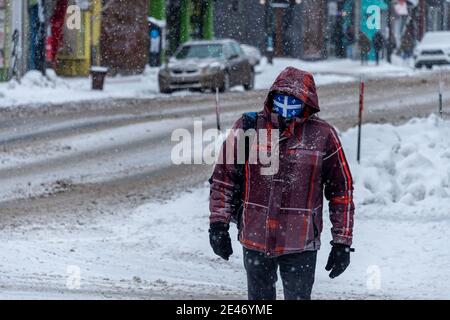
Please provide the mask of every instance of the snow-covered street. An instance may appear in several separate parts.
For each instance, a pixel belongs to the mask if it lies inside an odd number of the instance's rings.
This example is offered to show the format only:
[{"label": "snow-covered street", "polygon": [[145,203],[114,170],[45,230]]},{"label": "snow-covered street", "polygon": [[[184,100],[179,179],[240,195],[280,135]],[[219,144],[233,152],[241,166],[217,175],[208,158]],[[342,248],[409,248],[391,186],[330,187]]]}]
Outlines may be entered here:
[{"label": "snow-covered street", "polygon": [[[39,71],[31,71],[24,76],[19,83],[15,80],[5,83],[0,83],[0,108],[11,108],[25,106],[40,106],[44,104],[58,104],[70,102],[79,102],[92,100],[117,99],[149,99],[159,97],[167,97],[167,95],[159,93],[157,77],[158,69],[148,67],[142,75],[107,77],[104,91],[92,91],[90,78],[62,78],[57,76],[54,71],[49,69],[46,78]],[[255,89],[268,89],[278,73],[288,66],[292,66],[309,70],[315,75],[316,84],[323,85],[358,81],[361,74],[365,74],[367,78],[379,79],[402,76],[409,77],[419,74],[436,73],[436,71],[416,71],[409,65],[402,61],[392,65],[384,62],[379,66],[372,64],[362,67],[359,62],[346,59],[340,60],[332,60],[317,62],[311,62],[286,58],[276,58],[273,65],[268,64],[264,58],[256,69],[257,73],[255,83]],[[184,96],[196,93],[188,91],[179,91],[172,94],[172,96]],[[231,89],[235,91],[242,91],[243,87],[237,87]]]},{"label": "snow-covered street", "polygon": [[[214,95],[204,94],[133,100],[113,100],[109,103],[66,104],[3,112],[4,119],[1,127],[0,176],[3,184],[0,189],[1,233],[3,258],[0,264],[0,278],[3,298],[245,298],[245,279],[242,267],[240,246],[234,241],[235,253],[229,263],[218,260],[209,247],[207,236],[207,190],[205,184],[211,169],[207,166],[173,166],[170,160],[171,143],[170,134],[176,128],[192,129],[193,120],[203,120],[205,128],[214,126]],[[389,123],[402,123],[415,116],[425,117],[436,110],[436,77],[429,72],[405,78],[368,79],[364,121],[383,124],[366,124],[363,131],[363,159],[360,166],[355,163],[355,132],[357,105],[357,84],[353,82],[319,85],[322,116],[344,132],[342,138],[355,176],[357,209],[355,244],[357,250],[349,270],[341,277],[331,281],[323,268],[328,252],[329,232],[323,234],[324,249],[320,252],[316,283],[313,294],[315,298],[445,298],[449,293],[447,266],[450,261],[446,246],[448,242],[449,164],[448,146],[449,122],[440,120],[435,116],[396,127]],[[244,110],[260,110],[266,90],[248,92],[231,92],[221,96],[222,122],[228,128]],[[79,288],[70,281],[79,273],[81,281]],[[395,92],[385,90],[398,84]]]},{"label": "snow-covered street", "polygon": [[[3,256],[0,266],[2,298],[146,298],[246,298],[246,288],[240,245],[233,240],[235,253],[228,263],[214,256],[207,241],[208,190],[205,184],[162,201],[144,203],[131,210],[119,209],[113,212],[98,212],[94,215],[71,217],[29,217],[25,213],[21,225],[2,225],[0,250]],[[336,299],[360,298],[365,299],[448,298],[450,294],[449,275],[450,254],[448,250],[450,221],[450,146],[447,138],[450,133],[450,122],[431,115],[428,119],[414,119],[401,126],[367,124],[363,129],[363,159],[359,166],[355,160],[356,130],[352,128],[342,133],[342,138],[355,178],[356,219],[355,244],[356,252],[352,257],[352,263],[343,276],[333,280],[329,279],[324,269],[328,251],[329,232],[324,232],[322,241],[324,245],[320,252],[313,298]],[[75,269],[81,276],[80,287],[72,287],[71,278]],[[325,211],[325,230],[330,228]],[[233,226],[233,239],[237,236]]]},{"label": "snow-covered street", "polygon": [[[169,95],[140,95],[135,91],[147,85],[143,79],[155,73],[150,68],[145,75],[127,79],[122,83],[114,77],[104,93],[91,93],[88,81],[54,79],[57,87],[30,73],[16,89],[7,88],[0,120],[0,177],[1,247],[0,276],[1,298],[89,298],[94,299],[123,298],[152,299],[169,298],[195,299],[246,298],[246,289],[240,245],[234,240],[235,253],[227,264],[214,256],[208,242],[208,190],[205,183],[212,169],[205,165],[173,165],[170,158],[172,143],[169,138],[174,129],[183,128],[193,132],[193,120],[202,120],[205,129],[215,127],[214,95],[209,93],[193,94],[183,91]],[[243,92],[239,87],[221,96],[221,121],[226,129],[245,111],[260,110],[269,86],[278,71],[293,62],[298,68],[304,64],[316,72],[322,116],[344,133],[342,137],[355,178],[356,202],[355,253],[349,270],[342,276],[331,281],[323,268],[328,254],[329,231],[323,234],[324,249],[320,251],[313,297],[317,299],[374,298],[444,298],[449,296],[448,275],[446,265],[450,264],[448,251],[449,209],[449,123],[429,114],[437,112],[438,73],[434,71],[413,71],[406,67],[380,67],[383,72],[378,74],[375,66],[363,67],[367,77],[364,122],[363,139],[363,159],[360,166],[355,163],[356,132],[358,99],[358,79],[361,69],[349,61],[320,64],[278,59],[273,66],[266,65],[257,78],[258,90]],[[444,106],[448,105],[450,97],[446,93],[450,83],[447,73],[443,72]],[[448,110],[444,108],[444,118],[448,119]],[[41,103],[30,104],[34,98]],[[133,81],[143,82],[137,87]]]},{"label": "snow-covered street", "polygon": [[[153,313],[205,317],[275,315],[275,304],[252,304],[258,300],[450,300],[450,0],[244,0],[0,0],[0,300],[170,300],[171,306],[152,309]],[[220,304],[222,310],[204,306],[201,300],[242,301]]]}]

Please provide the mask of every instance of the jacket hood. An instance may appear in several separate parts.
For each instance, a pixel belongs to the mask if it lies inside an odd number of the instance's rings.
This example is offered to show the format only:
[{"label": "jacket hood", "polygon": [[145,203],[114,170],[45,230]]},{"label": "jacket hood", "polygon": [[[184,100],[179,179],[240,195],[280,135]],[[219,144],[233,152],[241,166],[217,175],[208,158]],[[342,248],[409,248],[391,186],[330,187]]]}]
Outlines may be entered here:
[{"label": "jacket hood", "polygon": [[307,114],[311,115],[320,111],[317,93],[314,79],[311,73],[292,67],[288,67],[280,73],[274,82],[270,89],[267,97],[265,103],[264,111],[269,114],[272,112],[272,96],[274,92],[282,93],[296,97],[305,103],[305,106],[308,110]]}]

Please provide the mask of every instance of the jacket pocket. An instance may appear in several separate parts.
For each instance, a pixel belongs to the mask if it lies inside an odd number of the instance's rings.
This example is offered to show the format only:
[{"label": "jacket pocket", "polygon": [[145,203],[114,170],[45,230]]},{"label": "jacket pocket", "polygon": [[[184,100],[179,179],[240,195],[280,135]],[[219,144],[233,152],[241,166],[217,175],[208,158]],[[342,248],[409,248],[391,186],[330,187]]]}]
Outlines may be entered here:
[{"label": "jacket pocket", "polygon": [[298,208],[280,208],[278,232],[277,233],[277,242],[285,251],[303,250],[307,243],[309,235],[309,231],[312,222],[310,210]]},{"label": "jacket pocket", "polygon": [[244,242],[260,249],[265,249],[267,215],[268,209],[267,207],[257,204],[246,202],[244,205],[240,240]]},{"label": "jacket pocket", "polygon": [[319,195],[321,188],[321,182],[322,160],[323,156],[321,152],[296,148],[294,149],[288,149],[288,155],[285,157],[286,161],[283,165],[281,177],[285,182],[283,189],[283,206],[298,208],[305,208],[312,209],[315,201]]}]

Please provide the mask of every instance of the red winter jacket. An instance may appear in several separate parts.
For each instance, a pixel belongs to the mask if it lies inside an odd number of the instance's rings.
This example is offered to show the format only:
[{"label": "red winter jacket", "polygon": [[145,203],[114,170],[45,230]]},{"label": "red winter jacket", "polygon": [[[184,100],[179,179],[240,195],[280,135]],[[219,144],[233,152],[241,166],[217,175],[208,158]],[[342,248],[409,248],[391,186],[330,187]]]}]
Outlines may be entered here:
[{"label": "red winter jacket", "polygon": [[[271,96],[273,92],[279,92],[294,96],[305,102],[306,110],[304,118],[296,118],[280,136],[279,143],[279,171],[273,175],[261,175],[261,164],[257,163],[253,164],[245,163],[245,189],[242,195],[244,203],[242,225],[239,234],[239,240],[246,248],[261,251],[273,256],[320,249],[320,235],[323,226],[322,217],[323,193],[329,202],[330,219],[332,223],[332,234],[334,243],[352,244],[352,235],[354,207],[352,195],[353,189],[352,176],[337,134],[334,128],[316,115],[320,110],[313,76],[307,72],[289,67],[278,76],[270,90],[263,111],[257,114],[256,129],[278,130],[278,116],[271,112],[272,108]],[[240,182],[236,164],[222,164],[216,163],[211,181],[210,208],[211,213],[210,218],[211,223],[219,221],[229,223],[233,208],[233,195]],[[238,129],[243,127],[242,117],[236,123],[232,129]],[[225,155],[229,141],[225,141],[221,152]],[[259,148],[257,138],[251,148]]]}]

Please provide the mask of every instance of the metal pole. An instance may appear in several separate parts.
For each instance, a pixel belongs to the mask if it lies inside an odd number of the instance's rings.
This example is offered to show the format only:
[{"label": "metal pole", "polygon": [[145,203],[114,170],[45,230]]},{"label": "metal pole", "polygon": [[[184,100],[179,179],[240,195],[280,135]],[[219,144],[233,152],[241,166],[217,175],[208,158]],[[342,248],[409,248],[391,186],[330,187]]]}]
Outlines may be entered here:
[{"label": "metal pole", "polygon": [[219,94],[219,90],[216,86],[216,95],[215,99],[216,109],[216,117],[217,129],[220,133],[221,130],[220,117],[220,105]]},{"label": "metal pole", "polygon": [[265,4],[265,18],[266,40],[266,54],[268,61],[269,64],[273,64],[274,48],[274,14],[273,9],[271,5],[271,1],[267,0]]},{"label": "metal pole", "polygon": [[[355,0],[354,3],[354,39],[356,44],[360,43],[359,42],[359,36],[361,29],[361,24],[362,26],[361,19],[362,19],[361,14],[361,1],[363,0]],[[352,54],[355,56],[360,56],[360,50],[359,45],[355,45],[354,47],[354,51],[356,51]]]},{"label": "metal pole", "polygon": [[443,115],[443,105],[442,88],[442,75],[441,68],[439,68],[439,114],[442,119]]},{"label": "metal pole", "polygon": [[40,61],[39,64],[40,70],[43,76],[46,76],[47,63],[46,54],[47,29],[49,24],[48,21],[50,18],[50,14],[48,18],[47,16],[46,1],[44,0],[40,0],[39,4],[40,6],[39,10],[40,20],[40,31],[39,38],[40,36],[39,45],[40,43],[39,51],[40,49],[39,57]]},{"label": "metal pole", "polygon": [[387,53],[387,61],[388,63],[392,63],[392,56],[393,50],[396,49],[392,47],[393,39],[392,35],[393,37],[392,31],[393,33],[392,26],[393,22],[392,5],[392,1],[388,1],[388,28],[387,47],[386,45]]},{"label": "metal pole", "polygon": [[364,74],[361,74],[360,84],[359,97],[359,107],[358,128],[358,132],[357,153],[357,162],[360,163],[361,156],[361,139],[362,121],[362,117],[364,106],[364,91],[365,85],[364,78]]}]

